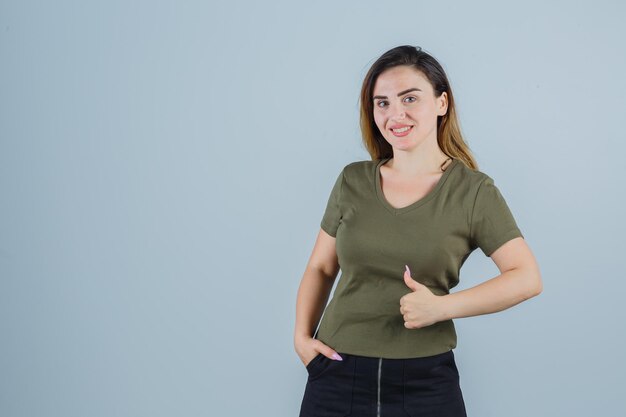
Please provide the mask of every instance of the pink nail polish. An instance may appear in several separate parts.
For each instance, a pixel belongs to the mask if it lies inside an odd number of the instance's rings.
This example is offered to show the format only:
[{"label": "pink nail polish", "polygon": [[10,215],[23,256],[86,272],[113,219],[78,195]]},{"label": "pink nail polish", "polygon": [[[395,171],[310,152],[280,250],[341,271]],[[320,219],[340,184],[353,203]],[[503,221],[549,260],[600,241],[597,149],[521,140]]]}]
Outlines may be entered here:
[{"label": "pink nail polish", "polygon": [[343,360],[340,355],[339,355],[336,353],[335,353],[332,355],[333,359],[341,361]]},{"label": "pink nail polish", "polygon": [[411,274],[410,270],[408,266],[408,265],[405,265],[406,269],[406,270],[409,274],[410,276]]}]

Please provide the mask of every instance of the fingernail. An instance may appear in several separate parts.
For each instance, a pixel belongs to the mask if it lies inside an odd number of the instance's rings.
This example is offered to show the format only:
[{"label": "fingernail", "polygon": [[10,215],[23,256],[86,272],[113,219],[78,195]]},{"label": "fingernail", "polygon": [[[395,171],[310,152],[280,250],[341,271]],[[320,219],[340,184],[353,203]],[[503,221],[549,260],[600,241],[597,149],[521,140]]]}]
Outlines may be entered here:
[{"label": "fingernail", "polygon": [[406,270],[409,274],[410,276],[411,274],[410,270],[408,266],[408,265],[405,265],[406,269]]},{"label": "fingernail", "polygon": [[335,353],[332,356],[333,359],[341,361],[343,360],[339,354]]}]

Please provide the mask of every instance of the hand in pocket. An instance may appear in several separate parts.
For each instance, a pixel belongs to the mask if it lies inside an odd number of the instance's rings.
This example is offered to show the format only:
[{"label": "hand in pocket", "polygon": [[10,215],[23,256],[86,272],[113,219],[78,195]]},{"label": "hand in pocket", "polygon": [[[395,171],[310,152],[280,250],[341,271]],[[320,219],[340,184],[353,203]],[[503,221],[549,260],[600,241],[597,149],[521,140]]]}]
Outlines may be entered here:
[{"label": "hand in pocket", "polygon": [[305,366],[306,367],[320,354],[334,360],[342,360],[339,354],[333,349],[319,340],[312,337],[307,337],[296,342],[296,350],[302,361]]}]

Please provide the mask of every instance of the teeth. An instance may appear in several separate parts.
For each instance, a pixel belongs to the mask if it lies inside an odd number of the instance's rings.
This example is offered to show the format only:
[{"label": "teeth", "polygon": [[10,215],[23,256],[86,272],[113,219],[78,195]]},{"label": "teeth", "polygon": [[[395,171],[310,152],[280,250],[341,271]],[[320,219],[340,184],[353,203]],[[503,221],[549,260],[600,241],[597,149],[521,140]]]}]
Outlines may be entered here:
[{"label": "teeth", "polygon": [[406,127],[405,127],[398,129],[392,129],[393,131],[397,133],[401,133],[406,131],[410,129],[410,126]]}]

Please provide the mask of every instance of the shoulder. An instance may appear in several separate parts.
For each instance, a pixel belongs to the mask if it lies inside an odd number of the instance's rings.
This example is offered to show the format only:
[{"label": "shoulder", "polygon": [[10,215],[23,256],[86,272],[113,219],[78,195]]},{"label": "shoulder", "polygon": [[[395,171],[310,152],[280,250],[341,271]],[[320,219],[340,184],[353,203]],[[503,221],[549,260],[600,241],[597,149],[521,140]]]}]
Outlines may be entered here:
[{"label": "shoulder", "polygon": [[466,165],[461,160],[457,160],[457,165],[456,169],[458,177],[467,182],[474,184],[478,184],[490,177],[489,175],[479,170],[472,169]]},{"label": "shoulder", "polygon": [[457,160],[452,172],[448,179],[450,183],[448,189],[450,194],[457,202],[462,204],[467,207],[473,206],[479,194],[492,191],[495,187],[493,178],[485,172],[471,168],[464,164],[461,160]]},{"label": "shoulder", "polygon": [[455,168],[455,172],[450,176],[454,177],[453,181],[457,187],[465,188],[468,191],[472,190],[476,192],[481,185],[488,184],[493,184],[494,181],[492,177],[483,171],[473,169],[464,164],[461,160],[458,160]]},{"label": "shoulder", "polygon": [[361,160],[348,163],[344,166],[341,172],[344,178],[360,178],[374,172],[375,167],[379,160]]},{"label": "shoulder", "polygon": [[366,169],[370,169],[374,167],[379,160],[360,160],[358,161],[354,161],[349,163],[344,166],[344,171],[348,172],[352,172]]}]

